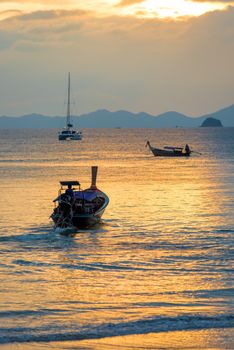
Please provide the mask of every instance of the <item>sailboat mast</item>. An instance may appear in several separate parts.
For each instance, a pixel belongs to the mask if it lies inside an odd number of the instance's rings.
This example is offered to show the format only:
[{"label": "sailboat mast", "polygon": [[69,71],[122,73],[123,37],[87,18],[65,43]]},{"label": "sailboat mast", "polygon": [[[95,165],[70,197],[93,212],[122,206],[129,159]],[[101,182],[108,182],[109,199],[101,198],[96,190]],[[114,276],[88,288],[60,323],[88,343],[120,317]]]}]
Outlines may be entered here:
[{"label": "sailboat mast", "polygon": [[67,128],[69,129],[71,124],[71,120],[69,119],[71,119],[70,110],[70,73],[69,71],[68,78],[68,93],[67,108]]}]

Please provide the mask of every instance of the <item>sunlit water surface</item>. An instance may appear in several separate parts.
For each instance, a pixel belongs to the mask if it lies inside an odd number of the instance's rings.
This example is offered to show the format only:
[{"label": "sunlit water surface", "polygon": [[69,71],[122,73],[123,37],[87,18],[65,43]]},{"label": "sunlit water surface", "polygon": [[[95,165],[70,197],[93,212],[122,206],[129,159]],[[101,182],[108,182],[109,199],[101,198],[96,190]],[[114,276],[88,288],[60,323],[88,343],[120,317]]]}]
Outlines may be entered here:
[{"label": "sunlit water surface", "polygon": [[[137,130],[114,129],[106,130],[84,130],[84,140],[73,142],[58,142],[56,130],[0,130],[0,173],[1,179],[0,214],[0,302],[0,347],[7,349],[100,349],[173,348],[194,347],[201,348],[234,349],[234,342],[231,336],[234,325],[233,309],[232,258],[234,227],[234,129],[228,128],[211,129]],[[110,203],[99,226],[93,229],[79,231],[69,235],[63,235],[54,231],[49,217],[53,209],[53,200],[57,195],[59,180],[79,180],[85,189],[90,183],[90,165],[99,165],[98,187],[108,194]],[[145,146],[147,139],[155,146],[188,144],[194,149],[203,155],[194,154],[188,159],[154,157]]]}]

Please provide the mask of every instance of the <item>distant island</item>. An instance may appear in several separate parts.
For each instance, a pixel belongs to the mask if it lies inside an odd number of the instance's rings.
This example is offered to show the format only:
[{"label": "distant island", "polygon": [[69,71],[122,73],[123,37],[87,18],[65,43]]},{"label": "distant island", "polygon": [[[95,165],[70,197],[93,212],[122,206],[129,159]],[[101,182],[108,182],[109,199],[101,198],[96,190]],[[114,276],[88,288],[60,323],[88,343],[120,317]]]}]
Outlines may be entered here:
[{"label": "distant island", "polygon": [[220,120],[218,119],[214,119],[216,118],[208,117],[210,118],[206,118],[201,125],[201,127],[223,127],[223,126]]},{"label": "distant island", "polygon": [[[215,126],[234,127],[234,104],[230,106],[217,111],[211,114],[195,117],[190,117],[174,111],[170,111],[159,115],[152,115],[144,112],[134,113],[124,110],[114,111],[110,111],[103,109],[78,116],[72,116],[72,121],[75,128],[114,128],[118,129],[125,128],[179,128],[197,128],[201,126]],[[47,129],[51,128],[62,129],[65,125],[65,116],[47,116],[33,113],[21,116],[0,116],[0,129],[21,129],[26,128],[37,129],[42,128]],[[218,120],[219,124],[212,122],[212,120]]]}]

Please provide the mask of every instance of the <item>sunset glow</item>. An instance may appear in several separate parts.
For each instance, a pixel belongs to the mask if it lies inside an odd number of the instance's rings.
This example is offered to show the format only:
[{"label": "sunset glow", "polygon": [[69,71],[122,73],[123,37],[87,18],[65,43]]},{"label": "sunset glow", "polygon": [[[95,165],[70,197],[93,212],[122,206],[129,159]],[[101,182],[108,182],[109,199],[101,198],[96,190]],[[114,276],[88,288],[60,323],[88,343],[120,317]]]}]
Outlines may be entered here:
[{"label": "sunset glow", "polygon": [[210,11],[216,10],[220,10],[224,9],[227,5],[223,3],[196,2],[183,0],[157,0],[159,1],[151,0],[146,0],[141,3],[126,7],[123,11],[124,14],[131,14],[140,17],[162,18],[171,17],[173,18],[187,16],[198,16]]},{"label": "sunset glow", "polygon": [[[64,113],[64,105],[60,106],[58,101],[63,101],[64,95],[62,88],[69,69],[72,74],[72,83],[79,100],[77,112],[81,114],[104,108],[112,111],[121,109],[130,110],[136,113],[143,111],[155,115],[163,113],[169,109],[193,116],[204,115],[233,103],[233,84],[234,80],[232,67],[234,58],[233,44],[234,22],[234,0],[57,0],[5,0],[0,2],[0,59],[2,70],[2,79],[8,86],[2,85],[1,98],[1,113],[16,115],[34,111],[51,115]],[[48,91],[41,96],[48,75],[51,81],[47,86]],[[54,95],[54,103],[51,102],[51,91]],[[29,80],[27,87],[24,82],[25,78]],[[18,85],[28,90],[20,89],[20,96]],[[35,85],[40,93],[34,91]]]},{"label": "sunset glow", "polygon": [[5,1],[0,4],[0,20],[9,17],[17,11],[27,13],[38,11],[63,10],[75,10],[79,9],[92,12],[99,16],[117,15],[122,16],[130,16],[146,18],[175,18],[187,16],[199,16],[205,13],[216,10],[223,10],[234,3],[233,1],[227,2],[216,1],[214,2],[201,2],[185,0],[153,0],[131,1],[109,0],[88,0],[84,1],[80,0],[70,0],[66,1],[62,0],[56,2],[52,1],[35,0],[35,1],[26,2],[17,1],[9,2]]}]

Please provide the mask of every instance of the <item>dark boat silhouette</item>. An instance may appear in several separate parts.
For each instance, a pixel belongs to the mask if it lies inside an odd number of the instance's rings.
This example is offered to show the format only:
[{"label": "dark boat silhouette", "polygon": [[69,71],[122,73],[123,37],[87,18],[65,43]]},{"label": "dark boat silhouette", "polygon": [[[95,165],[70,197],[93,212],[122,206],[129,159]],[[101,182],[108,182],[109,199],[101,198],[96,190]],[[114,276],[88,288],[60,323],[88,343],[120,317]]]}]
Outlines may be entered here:
[{"label": "dark boat silhouette", "polygon": [[169,146],[165,146],[163,149],[152,147],[149,141],[147,141],[146,146],[148,146],[150,150],[153,154],[154,156],[173,157],[189,157],[191,153],[192,152],[187,144],[186,145],[185,147],[179,147]]},{"label": "dark boat silhouette", "polygon": [[[100,220],[109,202],[109,199],[107,195],[96,187],[96,183],[97,173],[98,167],[94,166],[92,168],[92,180],[91,185],[88,189],[82,190],[78,181],[60,181],[61,186],[59,190],[58,197],[54,200],[55,208],[51,216],[56,228],[86,228],[97,224]],[[71,188],[74,186],[78,186],[78,188]]]}]

